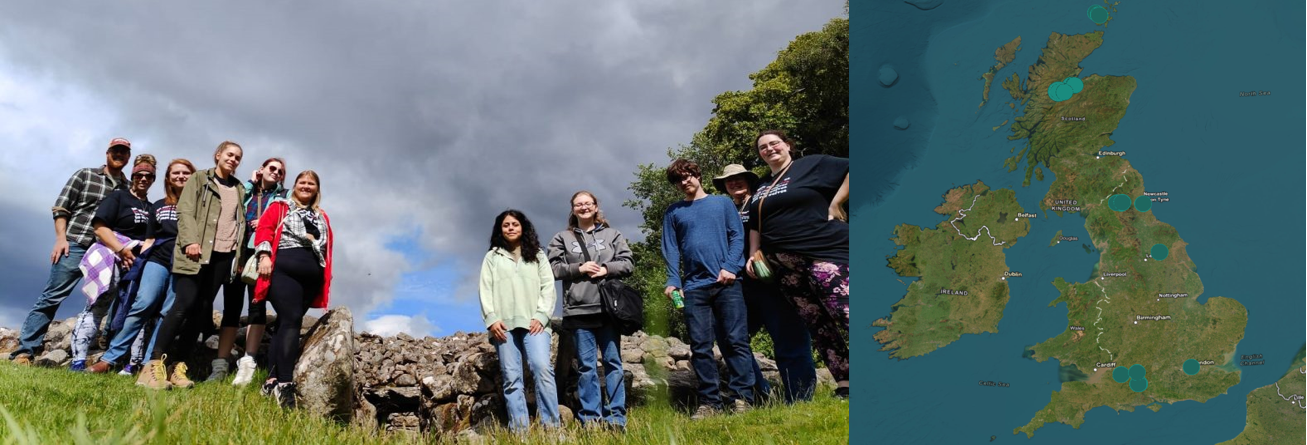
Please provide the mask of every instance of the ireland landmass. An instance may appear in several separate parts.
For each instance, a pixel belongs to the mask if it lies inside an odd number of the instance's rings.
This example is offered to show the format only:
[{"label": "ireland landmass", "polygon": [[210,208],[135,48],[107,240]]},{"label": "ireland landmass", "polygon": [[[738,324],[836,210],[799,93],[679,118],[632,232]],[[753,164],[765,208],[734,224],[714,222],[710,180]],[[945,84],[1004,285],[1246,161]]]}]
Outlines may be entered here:
[{"label": "ireland landmass", "polygon": [[1021,37],[1019,36],[1005,45],[999,47],[995,52],[995,59],[997,63],[988,70],[982,77],[984,81],[983,99],[980,105],[981,108],[989,101],[989,93],[992,82],[997,72],[1015,59],[1015,53],[1020,49]]},{"label": "ireland landmass", "polygon": [[1003,251],[1029,232],[1029,222],[1017,216],[1023,211],[1011,189],[990,190],[982,181],[949,190],[943,195],[945,201],[933,211],[948,217],[931,230],[904,223],[895,228],[894,243],[904,247],[888,258],[888,265],[901,277],[922,277],[909,285],[906,295],[892,307],[893,316],[876,320],[872,325],[887,328],[873,335],[885,351],[891,351],[890,356],[901,360],[926,354],[957,340],[963,335],[997,331],[997,326],[1010,295],[1004,274],[1008,272]]},{"label": "ireland landmass", "polygon": [[1307,347],[1300,349],[1292,362],[1291,367],[1281,379],[1273,384],[1256,389],[1249,393],[1247,403],[1247,419],[1246,428],[1235,438],[1217,445],[1235,445],[1277,443],[1307,443],[1307,429],[1304,425],[1307,418],[1307,400],[1303,400],[1307,392],[1307,363],[1304,359]]},{"label": "ireland landmass", "polygon": [[[1027,184],[1032,173],[1042,181],[1042,166],[1057,176],[1040,205],[1045,210],[1080,214],[1100,259],[1089,282],[1070,283],[1059,277],[1053,283],[1061,295],[1049,305],[1067,304],[1068,330],[1031,348],[1035,361],[1054,359],[1085,374],[1087,378],[1064,382],[1048,403],[1027,425],[1013,430],[1030,436],[1047,422],[1061,422],[1079,428],[1087,411],[1100,406],[1129,411],[1141,405],[1160,410],[1160,404],[1188,400],[1203,402],[1224,392],[1239,381],[1238,371],[1230,363],[1247,321],[1246,309],[1235,300],[1216,296],[1198,304],[1203,287],[1178,231],[1150,214],[1152,200],[1145,195],[1144,177],[1119,156],[1104,156],[1098,151],[1114,143],[1109,138],[1124,116],[1136,84],[1132,77],[1092,75],[1080,80],[1080,61],[1102,44],[1102,31],[1083,35],[1052,34],[1019,94],[1025,98],[1024,115],[1016,118],[1010,139],[1026,139],[1026,149],[1006,163],[1011,170],[1025,160]],[[1077,92],[1053,91],[1074,77],[1084,86]],[[1184,367],[1193,358],[1192,369]]]}]

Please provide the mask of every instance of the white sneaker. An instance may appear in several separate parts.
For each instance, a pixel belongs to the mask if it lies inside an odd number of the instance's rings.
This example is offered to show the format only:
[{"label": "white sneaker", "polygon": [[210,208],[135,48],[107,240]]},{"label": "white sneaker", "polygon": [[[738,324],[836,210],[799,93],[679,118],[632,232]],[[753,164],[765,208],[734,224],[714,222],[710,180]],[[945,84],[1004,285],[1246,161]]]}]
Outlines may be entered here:
[{"label": "white sneaker", "polygon": [[211,372],[205,381],[212,382],[224,379],[228,376],[229,365],[226,359],[219,358],[213,360],[211,363]]},{"label": "white sneaker", "polygon": [[253,357],[245,356],[237,361],[237,369],[236,376],[232,383],[233,386],[245,386],[251,382],[256,368],[256,363]]}]

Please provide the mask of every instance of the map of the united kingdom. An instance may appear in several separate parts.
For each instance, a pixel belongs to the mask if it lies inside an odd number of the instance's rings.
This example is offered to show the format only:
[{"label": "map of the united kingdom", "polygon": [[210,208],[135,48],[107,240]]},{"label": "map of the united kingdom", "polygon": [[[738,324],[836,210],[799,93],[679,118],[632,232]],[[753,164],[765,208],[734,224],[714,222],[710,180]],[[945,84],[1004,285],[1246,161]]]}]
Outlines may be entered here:
[{"label": "map of the united kingdom", "polygon": [[[1223,221],[1173,221],[1199,200],[1213,212],[1224,212],[1222,202],[1171,188],[1175,171],[1157,168],[1156,157],[1170,158],[1169,168],[1214,150],[1181,144],[1162,146],[1126,139],[1139,131],[1117,133],[1136,116],[1149,123],[1152,110],[1137,114],[1134,109],[1174,106],[1164,94],[1144,90],[1167,87],[1133,77],[1127,63],[1103,63],[1099,51],[1113,56],[1139,52],[1107,49],[1114,45],[1141,45],[1134,32],[1117,32],[1118,27],[1136,27],[1127,3],[1081,3],[1081,32],[1063,32],[1055,27],[1039,35],[1007,35],[991,41],[987,51],[975,54],[972,75],[931,59],[924,63],[960,77],[945,88],[930,88],[936,99],[947,89],[928,147],[936,147],[942,129],[956,134],[953,160],[926,155],[905,177],[937,164],[971,177],[944,176],[944,167],[927,170],[935,180],[934,201],[917,200],[917,208],[934,210],[931,223],[892,222],[875,226],[894,244],[882,262],[898,286],[891,304],[878,310],[873,338],[892,368],[926,360],[943,351],[989,348],[992,338],[1025,345],[987,366],[959,358],[957,369],[984,368],[975,385],[995,400],[1009,397],[1009,389],[1033,384],[1002,376],[1006,368],[1026,369],[1012,359],[1056,363],[1059,375],[1037,409],[1024,409],[1023,421],[991,426],[990,441],[1008,434],[1034,438],[1051,424],[1068,424],[1073,432],[1100,417],[1085,415],[1103,406],[1120,416],[1135,415],[1136,408],[1196,410],[1242,386],[1247,420],[1225,415],[1223,420],[1243,427],[1237,435],[1208,438],[1207,443],[1303,443],[1307,406],[1303,389],[1307,374],[1303,359],[1301,281],[1295,284],[1283,318],[1274,311],[1259,311],[1267,294],[1222,283],[1222,293],[1208,296],[1203,282],[1215,273],[1219,280],[1238,279],[1191,257],[1191,252],[1256,255],[1257,249],[1229,243],[1264,225],[1230,226],[1224,237],[1194,237],[1189,229]],[[1042,314],[1037,323],[1049,323],[1049,313],[1033,307],[1037,297],[1048,307],[1061,309],[1060,331],[1012,341],[1007,326],[1023,332],[1032,313]],[[1291,363],[1272,384],[1253,389],[1240,384],[1247,369],[1261,373],[1269,355],[1274,363]],[[1262,330],[1274,320],[1289,320],[1286,347],[1264,352]],[[1238,99],[1264,106],[1281,92],[1268,85],[1221,92]],[[944,116],[963,116],[961,109],[942,108],[969,102],[974,124],[955,131]],[[898,88],[903,72],[888,62],[880,67],[880,87]],[[1276,181],[1276,176],[1229,170],[1215,181]],[[913,184],[931,184],[924,179],[903,182],[890,200],[895,208],[913,207],[897,200]],[[1222,133],[1240,130],[1215,122],[1199,131]],[[895,129],[907,133],[913,119],[905,115],[895,119]],[[950,402],[988,404],[953,391]],[[1001,134],[1008,142],[1000,154],[992,138],[984,133]],[[1247,332],[1256,332],[1255,354],[1243,342]],[[1303,188],[1300,167],[1289,184]],[[971,351],[958,351],[949,357],[978,357]],[[1033,62],[1023,65],[1014,63],[1032,52]],[[1185,131],[1180,128],[1148,128],[1154,132]],[[1292,153],[1300,161],[1303,149],[1300,141]],[[940,438],[965,436],[939,432]],[[1015,316],[1010,305],[1022,304]],[[907,371],[906,379],[923,379]]]}]

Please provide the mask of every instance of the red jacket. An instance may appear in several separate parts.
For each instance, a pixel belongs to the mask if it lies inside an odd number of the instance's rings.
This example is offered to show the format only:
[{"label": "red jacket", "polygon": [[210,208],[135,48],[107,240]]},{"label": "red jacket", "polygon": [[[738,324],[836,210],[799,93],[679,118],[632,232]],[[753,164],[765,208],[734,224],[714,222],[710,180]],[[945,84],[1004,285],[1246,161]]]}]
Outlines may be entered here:
[{"label": "red jacket", "polygon": [[[278,200],[270,204],[264,214],[260,217],[255,235],[255,245],[257,246],[265,241],[270,243],[273,248],[270,254],[270,259],[275,266],[281,234],[281,222],[290,211],[289,202]],[[324,279],[321,294],[315,297],[310,304],[311,308],[326,309],[332,277],[332,253],[334,242],[334,237],[329,219],[325,211],[319,208],[319,212],[327,226],[327,241],[325,251],[325,258]],[[267,296],[271,275],[265,276],[260,275],[255,286],[254,303],[263,302]]]}]

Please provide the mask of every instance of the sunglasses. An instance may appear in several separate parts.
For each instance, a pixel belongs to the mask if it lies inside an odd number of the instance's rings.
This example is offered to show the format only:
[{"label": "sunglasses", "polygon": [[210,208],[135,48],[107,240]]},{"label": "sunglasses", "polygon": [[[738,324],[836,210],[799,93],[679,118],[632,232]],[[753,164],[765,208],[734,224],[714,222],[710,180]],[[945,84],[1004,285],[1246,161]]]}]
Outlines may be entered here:
[{"label": "sunglasses", "polygon": [[143,178],[151,180],[153,180],[157,177],[154,174],[138,173],[132,175],[133,180],[134,179]]}]

